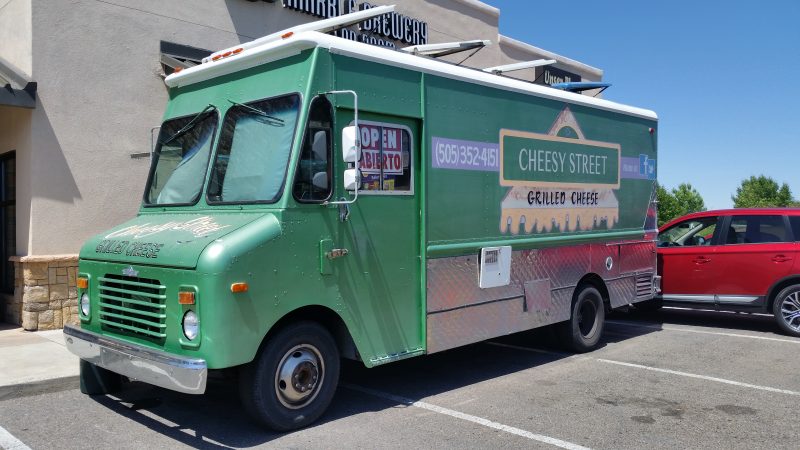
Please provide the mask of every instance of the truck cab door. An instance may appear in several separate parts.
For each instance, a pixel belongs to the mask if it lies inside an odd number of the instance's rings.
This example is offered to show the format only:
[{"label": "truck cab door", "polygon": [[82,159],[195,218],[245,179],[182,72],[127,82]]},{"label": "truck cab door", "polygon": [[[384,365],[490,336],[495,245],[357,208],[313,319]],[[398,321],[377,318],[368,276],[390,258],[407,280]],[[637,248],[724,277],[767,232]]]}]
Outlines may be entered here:
[{"label": "truck cab door", "polygon": [[[360,162],[361,175],[357,201],[350,205],[347,219],[339,222],[335,246],[347,249],[347,256],[342,256],[337,275],[343,303],[348,308],[372,354],[361,356],[375,364],[423,351],[423,308],[421,294],[420,200],[418,190],[419,154],[419,123],[413,119],[359,112],[359,123],[362,154]],[[352,109],[338,109],[336,123],[337,135],[341,135],[341,129],[353,123]],[[337,181],[337,197],[351,198],[352,194],[342,190],[342,181]],[[335,172],[339,178],[347,166],[337,157],[340,168]]]}]

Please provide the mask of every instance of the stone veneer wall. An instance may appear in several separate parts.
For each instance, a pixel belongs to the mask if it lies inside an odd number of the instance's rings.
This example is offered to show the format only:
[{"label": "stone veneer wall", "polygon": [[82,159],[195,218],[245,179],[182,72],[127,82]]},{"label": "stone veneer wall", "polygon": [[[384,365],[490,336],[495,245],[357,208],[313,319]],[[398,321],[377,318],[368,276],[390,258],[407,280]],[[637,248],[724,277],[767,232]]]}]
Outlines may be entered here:
[{"label": "stone veneer wall", "polygon": [[78,255],[57,255],[55,256],[34,256],[12,257],[15,267],[15,290],[13,300],[6,304],[5,318],[7,322],[23,326],[26,331],[61,329],[66,324],[79,325],[76,279],[78,267]]}]

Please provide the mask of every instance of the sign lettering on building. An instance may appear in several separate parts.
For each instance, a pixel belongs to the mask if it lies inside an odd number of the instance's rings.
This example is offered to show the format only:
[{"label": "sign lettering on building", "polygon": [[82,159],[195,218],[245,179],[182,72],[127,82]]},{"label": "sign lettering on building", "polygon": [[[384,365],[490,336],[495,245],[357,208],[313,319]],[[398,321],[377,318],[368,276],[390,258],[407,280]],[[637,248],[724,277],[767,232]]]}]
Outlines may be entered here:
[{"label": "sign lettering on building", "polygon": [[542,66],[535,69],[536,79],[536,84],[543,84],[548,86],[559,83],[572,82],[581,82],[581,76],[552,66]]},{"label": "sign lettering on building", "polygon": [[[403,46],[426,44],[428,40],[428,27],[426,22],[401,14],[393,12],[363,21],[357,26],[357,30],[344,28],[335,32],[338,36],[348,39],[391,48],[395,48],[399,43]],[[360,2],[356,0],[336,0],[282,0],[282,7],[321,18],[328,18],[372,8],[378,6],[367,2]]]}]

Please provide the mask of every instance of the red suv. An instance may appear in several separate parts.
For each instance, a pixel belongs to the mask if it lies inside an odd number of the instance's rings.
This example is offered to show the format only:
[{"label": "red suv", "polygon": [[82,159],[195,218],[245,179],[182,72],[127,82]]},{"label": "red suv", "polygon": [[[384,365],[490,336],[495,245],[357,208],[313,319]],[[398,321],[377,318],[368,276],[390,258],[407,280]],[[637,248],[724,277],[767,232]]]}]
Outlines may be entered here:
[{"label": "red suv", "polygon": [[661,300],[666,304],[730,311],[765,312],[773,314],[780,328],[789,334],[800,337],[800,256],[798,252],[800,237],[800,209],[739,209],[711,211],[690,214],[667,223],[659,230],[658,245],[658,270],[661,275]]}]

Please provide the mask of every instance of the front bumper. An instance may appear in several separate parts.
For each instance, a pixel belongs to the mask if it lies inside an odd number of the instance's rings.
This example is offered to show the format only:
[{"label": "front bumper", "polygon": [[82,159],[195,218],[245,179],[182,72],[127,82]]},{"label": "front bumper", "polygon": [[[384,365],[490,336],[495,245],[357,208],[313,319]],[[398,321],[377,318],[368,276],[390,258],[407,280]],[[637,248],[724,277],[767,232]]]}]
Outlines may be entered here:
[{"label": "front bumper", "polygon": [[77,328],[66,324],[64,330],[66,345],[69,351],[86,361],[124,376],[175,391],[191,394],[201,394],[205,392],[207,377],[207,365],[205,360],[197,358],[187,358],[129,343]]}]

